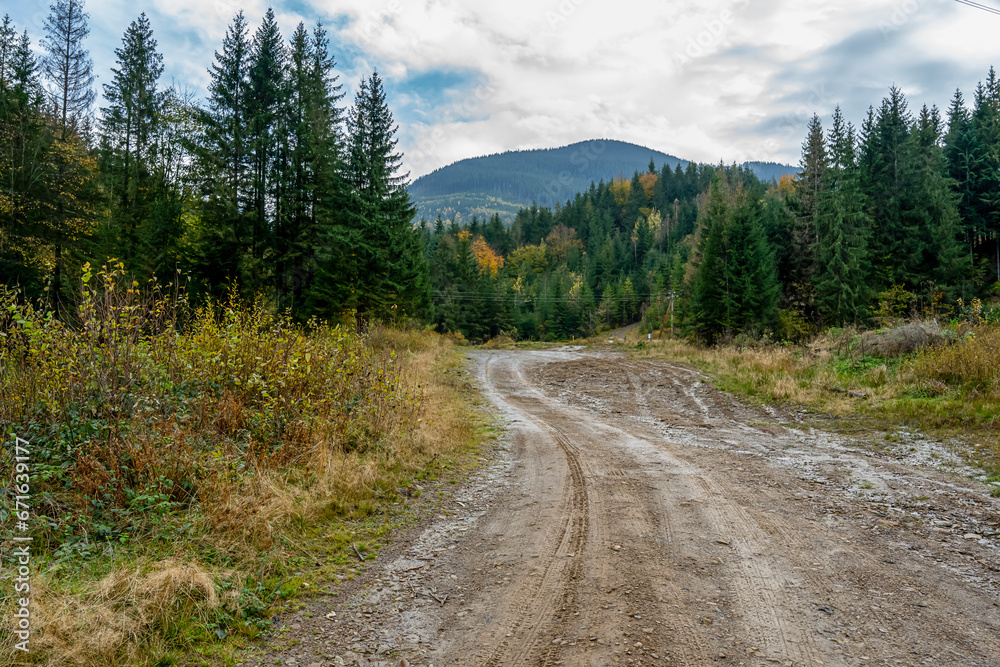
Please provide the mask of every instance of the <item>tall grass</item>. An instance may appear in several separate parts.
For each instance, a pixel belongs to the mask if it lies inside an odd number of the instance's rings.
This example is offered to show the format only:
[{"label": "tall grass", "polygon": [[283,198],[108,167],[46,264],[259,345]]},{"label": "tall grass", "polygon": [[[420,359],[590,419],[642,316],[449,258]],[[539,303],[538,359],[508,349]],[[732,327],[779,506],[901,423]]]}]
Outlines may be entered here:
[{"label": "tall grass", "polygon": [[1000,325],[979,325],[974,328],[956,344],[923,350],[915,356],[911,368],[914,377],[940,382],[995,401],[1000,399]]},{"label": "tall grass", "polygon": [[[9,481],[13,467],[13,435],[31,442],[33,534],[38,568],[32,584],[35,620],[31,664],[89,665],[152,664],[196,642],[237,632],[252,637],[266,625],[266,610],[287,580],[286,551],[316,553],[312,547],[292,548],[316,523],[362,517],[379,497],[391,496],[436,455],[471,442],[470,420],[451,390],[437,381],[436,369],[449,355],[447,341],[423,332],[390,332],[377,326],[367,335],[315,322],[302,325],[269,312],[262,302],[247,304],[234,299],[190,308],[180,291],[131,282],[120,263],[84,270],[80,303],[72,322],[61,322],[4,293],[0,298],[0,416],[6,437],[0,453],[0,475]],[[422,396],[429,391],[454,413],[434,424]],[[9,655],[8,625],[10,599],[0,601],[0,649]],[[13,502],[10,487],[1,496],[5,522]],[[7,570],[0,581],[4,591],[14,590]]]},{"label": "tall grass", "polygon": [[850,417],[853,429],[892,429],[906,425],[950,440],[968,460],[1000,476],[1000,325],[962,321],[954,323],[944,343],[899,356],[883,356],[863,351],[864,332],[848,330],[830,332],[802,346],[755,345],[699,347],[677,340],[651,341],[635,353],[640,356],[690,364],[712,374],[718,386],[750,400],[803,407],[814,413],[823,413],[836,418]]}]

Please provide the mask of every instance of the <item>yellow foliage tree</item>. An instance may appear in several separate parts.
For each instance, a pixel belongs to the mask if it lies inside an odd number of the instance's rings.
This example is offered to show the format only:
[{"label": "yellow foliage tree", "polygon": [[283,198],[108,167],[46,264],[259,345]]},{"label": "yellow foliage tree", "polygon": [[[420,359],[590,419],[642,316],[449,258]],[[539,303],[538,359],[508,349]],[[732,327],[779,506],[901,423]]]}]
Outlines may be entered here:
[{"label": "yellow foliage tree", "polygon": [[547,248],[544,240],[543,243],[537,246],[530,245],[519,248],[511,252],[507,260],[516,275],[526,271],[537,274],[543,273],[548,267]]},{"label": "yellow foliage tree", "polygon": [[781,175],[779,179],[777,189],[784,196],[788,196],[794,194],[796,189],[796,175]]},{"label": "yellow foliage tree", "polygon": [[473,252],[480,270],[482,273],[489,274],[492,278],[496,278],[500,269],[504,268],[504,258],[494,251],[487,243],[482,236],[476,238],[473,244]]},{"label": "yellow foliage tree", "polygon": [[577,237],[576,230],[559,223],[548,235],[545,240],[546,245],[549,256],[555,264],[561,263],[565,261],[569,252],[572,247],[576,247],[581,253],[584,249],[584,245]]},{"label": "yellow foliage tree", "polygon": [[631,190],[631,182],[622,178],[617,178],[612,181],[610,188],[613,196],[617,205],[623,207],[627,204]]},{"label": "yellow foliage tree", "polygon": [[647,215],[647,223],[650,231],[657,243],[661,242],[664,237],[666,229],[661,215],[659,211],[654,209]]}]

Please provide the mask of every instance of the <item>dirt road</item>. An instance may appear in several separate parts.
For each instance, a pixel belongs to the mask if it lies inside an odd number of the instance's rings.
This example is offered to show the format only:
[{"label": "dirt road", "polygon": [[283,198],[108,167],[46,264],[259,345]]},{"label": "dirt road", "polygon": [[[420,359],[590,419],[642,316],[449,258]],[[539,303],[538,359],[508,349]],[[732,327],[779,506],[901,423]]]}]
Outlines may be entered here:
[{"label": "dirt road", "polygon": [[982,485],[936,467],[951,460],[941,447],[898,433],[880,453],[837,436],[781,424],[797,417],[746,407],[708,386],[697,372],[675,365],[629,360],[608,351],[478,352],[473,361],[484,393],[503,411],[509,424],[508,451],[461,490],[450,509],[384,557],[352,593],[319,600],[285,621],[302,643],[270,653],[258,664],[337,665],[636,665],[1000,665],[1000,505]]}]

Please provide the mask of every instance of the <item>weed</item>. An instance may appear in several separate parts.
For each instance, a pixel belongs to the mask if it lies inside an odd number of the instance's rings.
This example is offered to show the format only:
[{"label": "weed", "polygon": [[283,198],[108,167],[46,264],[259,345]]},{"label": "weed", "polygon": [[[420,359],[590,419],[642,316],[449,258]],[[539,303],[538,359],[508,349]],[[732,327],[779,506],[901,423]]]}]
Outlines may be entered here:
[{"label": "weed", "polygon": [[[234,298],[190,308],[181,291],[130,282],[121,263],[113,262],[97,271],[85,267],[79,307],[74,320],[63,323],[4,292],[0,297],[0,418],[11,432],[32,442],[36,521],[32,525],[38,575],[33,580],[32,662],[73,666],[195,663],[184,656],[213,644],[251,640],[269,627],[273,604],[307,592],[308,570],[330,578],[354,558],[350,543],[372,551],[396,524],[386,512],[415,477],[436,474],[443,461],[478,442],[477,419],[465,401],[465,380],[444,380],[443,371],[457,369],[462,360],[445,338],[420,330],[396,331],[373,325],[366,335],[316,322],[300,325],[269,311],[264,302],[242,303]],[[11,650],[10,618],[10,598],[0,601],[0,650]],[[0,475],[10,478],[14,460],[9,438],[0,449]],[[12,499],[2,491],[0,513],[9,512]],[[0,584],[13,586],[4,570]]]}]

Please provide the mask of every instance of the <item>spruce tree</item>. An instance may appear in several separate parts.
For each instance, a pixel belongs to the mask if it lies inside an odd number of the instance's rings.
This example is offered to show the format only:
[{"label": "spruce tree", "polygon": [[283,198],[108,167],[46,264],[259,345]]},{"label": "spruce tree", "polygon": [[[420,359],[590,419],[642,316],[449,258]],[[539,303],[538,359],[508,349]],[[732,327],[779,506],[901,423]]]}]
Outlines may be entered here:
[{"label": "spruce tree", "polygon": [[[48,249],[45,221],[51,212],[46,204],[45,180],[39,172],[53,143],[42,112],[42,89],[37,77],[37,66],[26,31],[19,37],[9,17],[5,17],[0,35],[0,55],[3,59],[0,84],[0,181],[3,185],[0,194],[0,279],[5,285],[18,285],[29,298],[41,297],[46,276],[44,251]],[[51,238],[58,245],[60,238]]]},{"label": "spruce tree", "polygon": [[986,150],[977,133],[961,92],[956,90],[948,114],[948,130],[945,140],[944,154],[946,175],[952,179],[955,189],[959,196],[959,212],[962,219],[965,246],[971,257],[974,253],[976,242],[986,234],[986,224],[979,203],[981,184],[987,161]]},{"label": "spruce tree", "polygon": [[144,13],[127,28],[120,47],[115,50],[117,68],[112,69],[112,83],[104,85],[104,94],[109,106],[102,109],[101,134],[101,165],[107,179],[112,211],[112,238],[104,240],[106,252],[117,247],[119,256],[129,265],[139,258],[139,228],[149,219],[152,203],[151,198],[156,136],[158,132],[163,95],[158,89],[158,80],[163,70],[163,57],[156,51],[157,43],[148,19]]},{"label": "spruce tree", "polygon": [[273,277],[275,217],[282,214],[280,192],[283,182],[283,155],[279,150],[282,134],[286,128],[283,122],[287,105],[286,64],[287,55],[273,10],[269,8],[252,41],[248,77],[246,116],[251,169],[249,219],[249,247],[240,272],[253,282],[246,288],[256,291],[270,285]]},{"label": "spruce tree", "polygon": [[907,141],[913,120],[903,93],[893,85],[879,108],[863,126],[861,149],[862,187],[868,202],[868,212],[872,220],[871,255],[877,291],[906,282],[908,269],[901,259],[913,256],[912,239],[902,218],[905,193],[904,175],[907,164]]},{"label": "spruce tree", "polygon": [[198,116],[204,129],[195,147],[198,164],[198,177],[203,202],[202,219],[196,246],[197,271],[208,286],[222,286],[226,281],[240,278],[241,259],[250,247],[249,212],[251,205],[251,174],[248,120],[249,116],[249,88],[250,46],[248,26],[242,11],[236,15],[227,29],[221,52],[215,52],[215,61],[208,70],[210,76],[208,106]]},{"label": "spruce tree", "polygon": [[903,173],[904,193],[901,217],[910,237],[907,247],[911,253],[903,259],[908,284],[920,292],[944,290],[950,296],[969,296],[969,287],[966,283],[971,273],[970,256],[963,251],[960,236],[959,200],[952,183],[944,174],[944,160],[941,142],[943,123],[936,107],[930,108],[924,106],[911,132],[907,146],[905,166]]},{"label": "spruce tree", "polygon": [[870,296],[867,285],[867,252],[869,225],[864,210],[864,200],[860,189],[855,147],[856,141],[853,127],[845,122],[839,105],[834,114],[833,125],[829,133],[830,165],[827,174],[827,181],[820,199],[817,220],[817,240],[815,251],[817,271],[814,277],[818,312],[825,322],[838,324],[857,323],[863,319]]},{"label": "spruce tree", "polygon": [[697,234],[696,257],[694,261],[695,270],[690,290],[691,294],[690,314],[691,324],[699,339],[711,344],[728,327],[730,308],[724,274],[725,254],[725,235],[727,219],[730,211],[727,188],[720,177],[713,181],[703,206]]},{"label": "spruce tree", "polygon": [[790,240],[791,271],[786,289],[786,293],[794,306],[808,315],[812,310],[814,303],[813,277],[816,270],[815,248],[817,239],[820,202],[827,184],[828,155],[822,124],[818,116],[814,115],[810,122],[807,137],[802,147],[801,169],[796,186],[796,193],[800,207]]},{"label": "spruce tree", "polygon": [[305,318],[317,314],[326,315],[346,298],[346,289],[331,289],[332,284],[343,287],[345,282],[335,275],[325,273],[323,287],[316,286],[320,270],[342,262],[346,247],[343,231],[346,225],[347,187],[344,181],[344,143],[342,133],[342,111],[338,105],[343,96],[324,28],[319,23],[310,35],[301,22],[290,40],[287,131],[283,140],[283,151],[287,156],[286,172],[284,176],[284,202],[279,208],[281,214],[276,223],[276,248],[279,306],[287,305],[299,316]]},{"label": "spruce tree", "polygon": [[983,240],[991,240],[992,252],[984,246],[982,256],[990,259],[998,281],[1000,281],[1000,80],[995,69],[991,66],[985,83],[979,85],[976,91],[972,122],[977,140],[982,146],[983,163],[976,186],[975,201],[976,214],[983,227]]},{"label": "spruce tree", "polygon": [[778,288],[773,258],[761,221],[760,204],[749,196],[741,184],[732,190],[720,172],[712,182],[699,227],[698,259],[691,288],[691,322],[698,338],[710,344],[726,333],[759,333],[773,321]]},{"label": "spruce tree", "polygon": [[[6,79],[0,86],[0,180],[4,185],[0,200],[0,239],[0,282],[21,287],[27,297],[41,297],[46,282],[48,306],[58,318],[69,289],[61,278],[69,255],[78,259],[81,245],[92,233],[96,193],[93,184],[94,162],[80,138],[74,132],[64,135],[56,120],[47,114],[43,87],[39,78],[39,67],[32,50],[28,35],[25,31],[12,45],[5,64]],[[13,30],[8,21],[4,27]]]},{"label": "spruce tree", "polygon": [[49,85],[49,95],[63,132],[76,132],[85,130],[95,96],[92,60],[83,43],[89,33],[88,21],[89,16],[84,10],[84,0],[57,0],[50,8],[50,13],[44,23],[45,39],[41,42],[46,52],[42,62],[42,70]]},{"label": "spruce tree", "polygon": [[[94,98],[92,62],[83,42],[89,34],[88,15],[83,11],[83,0],[58,0],[51,7],[44,24],[45,37],[41,43],[46,52],[41,62],[41,70],[49,85],[48,91],[53,111],[58,123],[58,142],[63,145],[76,143],[75,134],[85,140],[89,138],[89,117]],[[59,296],[62,290],[63,258],[64,244],[57,239],[54,244],[53,299],[52,305],[55,312],[59,312]],[[73,153],[66,151],[54,151],[57,191],[72,189],[66,182],[69,173],[75,168],[64,160]],[[68,211],[58,197],[53,214],[55,228],[66,228],[67,217],[79,212]]]},{"label": "spruce tree", "polygon": [[17,45],[17,33],[10,16],[5,14],[0,27],[0,85],[6,86],[10,86],[12,79],[12,63]]},{"label": "spruce tree", "polygon": [[355,303],[360,317],[390,317],[397,309],[409,317],[417,315],[428,306],[427,270],[412,221],[415,212],[406,189],[408,175],[399,173],[402,157],[397,151],[397,127],[387,103],[381,77],[376,72],[362,81],[348,119],[349,145],[347,175],[356,197],[358,240],[356,251],[358,262],[357,289]]}]

